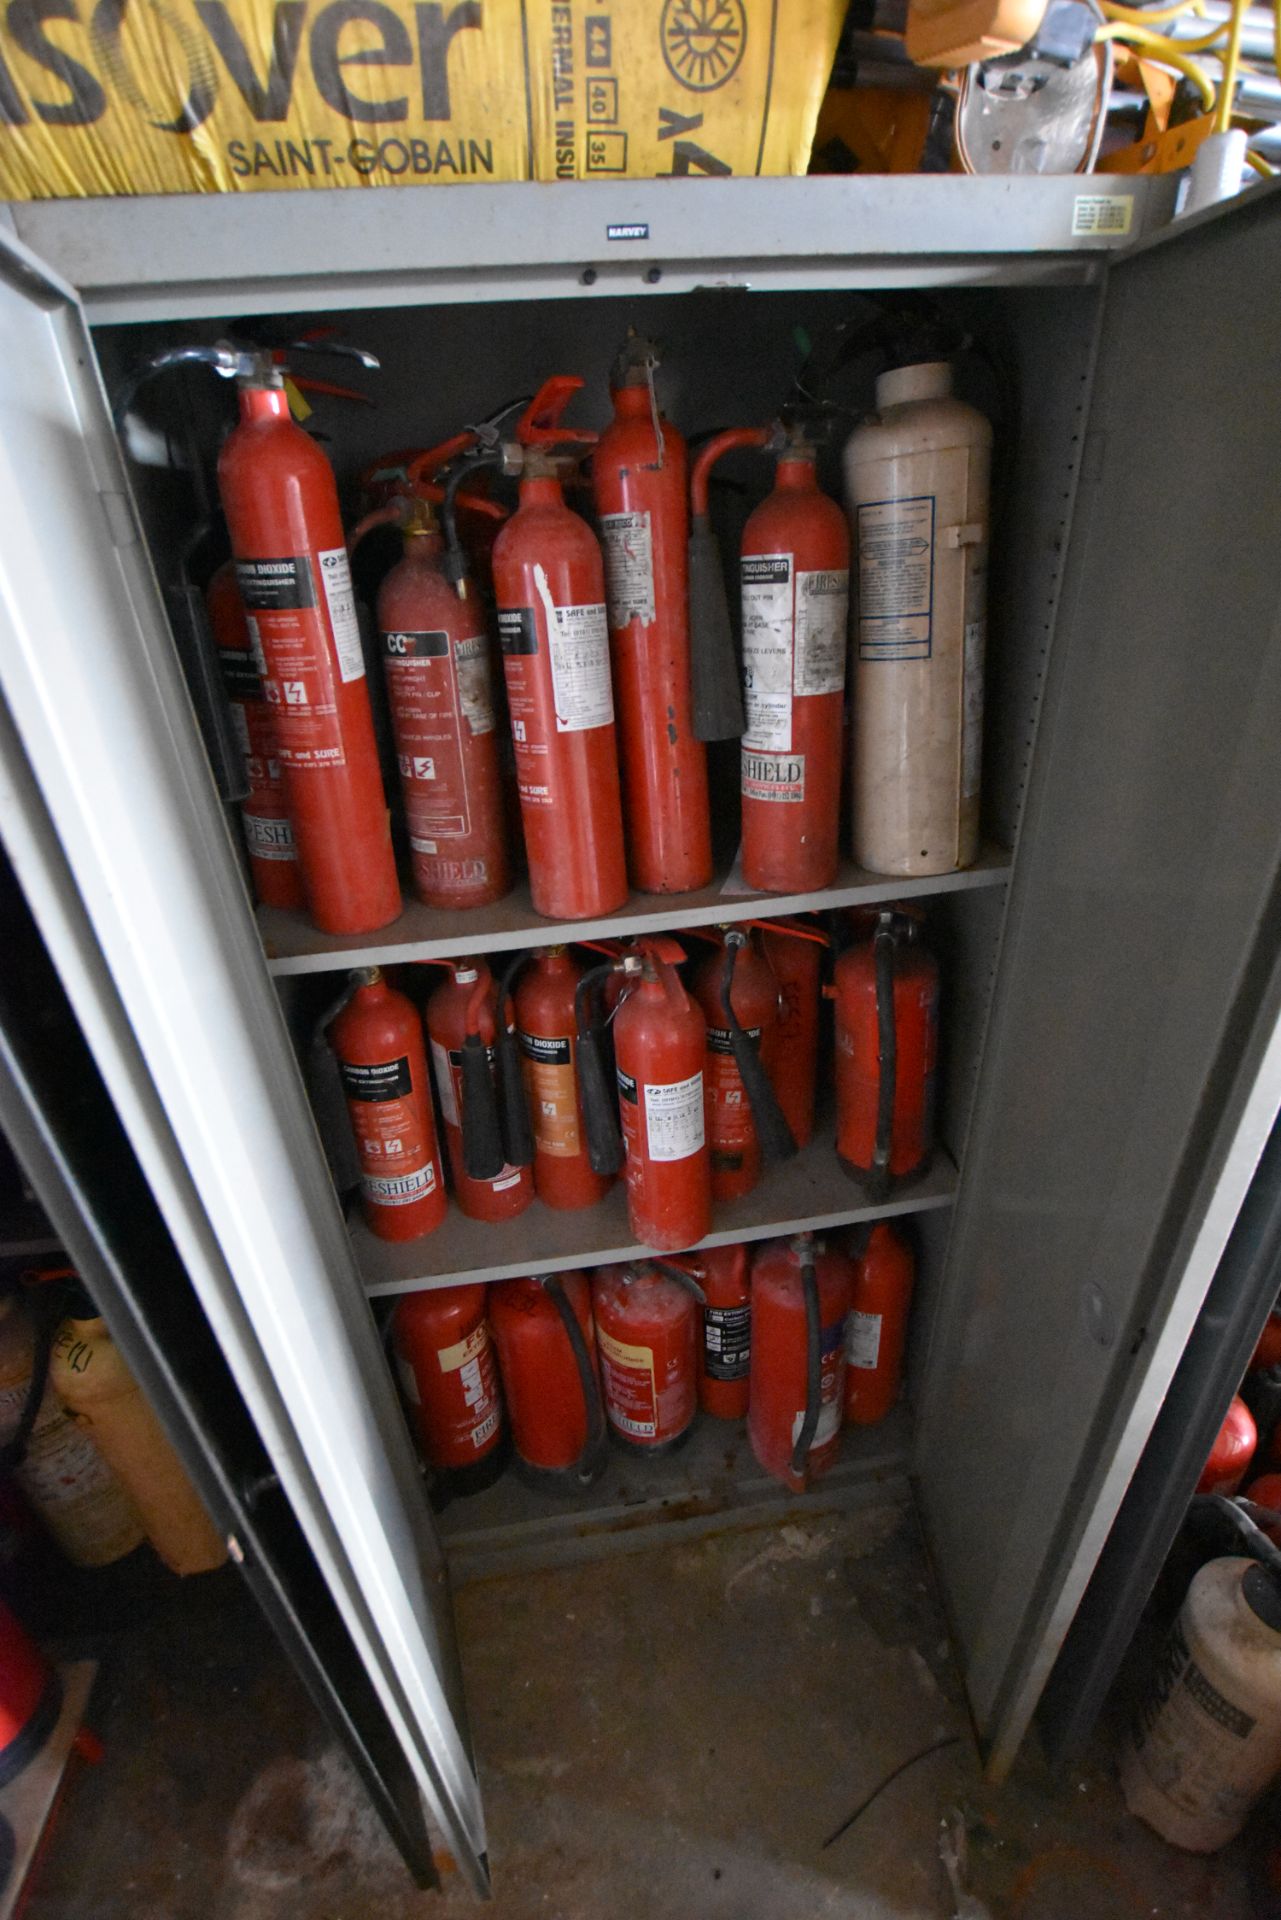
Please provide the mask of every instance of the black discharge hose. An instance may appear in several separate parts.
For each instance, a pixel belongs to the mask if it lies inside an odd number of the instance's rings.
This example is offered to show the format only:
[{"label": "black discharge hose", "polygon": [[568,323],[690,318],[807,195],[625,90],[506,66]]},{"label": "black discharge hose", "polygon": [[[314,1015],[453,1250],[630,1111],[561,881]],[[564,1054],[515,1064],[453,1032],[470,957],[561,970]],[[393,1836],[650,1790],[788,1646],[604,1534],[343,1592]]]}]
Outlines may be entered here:
[{"label": "black discharge hose", "polygon": [[644,1263],[660,1272],[680,1285],[702,1307],[706,1307],[707,1299],[703,1288],[691,1274],[673,1263],[657,1258],[653,1258]]},{"label": "black discharge hose", "polygon": [[501,445],[474,450],[461,458],[445,482],[441,513],[445,542],[443,571],[447,580],[459,591],[468,577],[468,565],[458,532],[457,515],[457,496],[464,482],[480,469],[502,465],[505,457]]},{"label": "black discharge hose", "polygon": [[[464,1169],[469,1178],[486,1181],[494,1179],[503,1171],[505,1160],[495,1077],[488,1050],[479,1032],[467,1032],[461,1051],[461,1125]],[[502,1025],[500,1007],[496,1026]]]},{"label": "black discharge hose", "polygon": [[897,1038],[895,996],[895,970],[896,938],[892,917],[885,914],[878,924],[874,939],[874,959],[878,1046],[878,1097],[875,1141],[869,1184],[873,1199],[883,1199],[890,1185],[890,1163],[897,1084]]},{"label": "black discharge hose", "polygon": [[792,1473],[804,1479],[807,1474],[808,1454],[817,1430],[821,1409],[822,1365],[821,1342],[821,1310],[816,1266],[812,1244],[799,1249],[801,1265],[800,1272],[806,1319],[806,1395],[804,1416],[794,1446],[791,1464]]},{"label": "black discharge hose", "polygon": [[778,1102],[756,1046],[738,1021],[732,1007],[732,986],[738,951],[744,943],[744,934],[732,930],[726,935],[725,956],[720,985],[720,1001],[736,1066],[746,1091],[763,1157],[768,1164],[794,1157],[798,1150],[796,1140]]},{"label": "black discharge hose", "polygon": [[496,1028],[496,1052],[499,1122],[503,1149],[507,1164],[517,1167],[530,1166],[535,1154],[516,1032],[507,1023],[506,1008],[515,976],[526,957],[519,953],[508,965],[499,979],[498,988]]},{"label": "black discharge hose", "polygon": [[1243,1535],[1243,1543],[1252,1557],[1256,1558],[1274,1574],[1281,1577],[1281,1551],[1261,1528],[1252,1516],[1256,1514],[1274,1521],[1276,1516],[1269,1510],[1246,1500],[1232,1499],[1220,1494],[1194,1497],[1193,1505],[1204,1510],[1212,1507],[1238,1531]]},{"label": "black discharge hose", "polygon": [[618,1120],[617,1099],[609,1087],[603,1053],[603,1033],[592,1017],[593,996],[598,985],[616,970],[616,962],[611,961],[586,971],[575,988],[575,1013],[577,1034],[576,1067],[588,1147],[589,1164],[595,1173],[607,1176],[619,1173],[623,1163],[623,1144]]},{"label": "black discharge hose", "polygon": [[581,1485],[590,1485],[603,1472],[607,1436],[606,1419],[596,1371],[578,1318],[558,1276],[550,1274],[541,1281],[561,1320],[576,1363],[584,1403],[586,1426],[584,1445],[573,1470]]}]

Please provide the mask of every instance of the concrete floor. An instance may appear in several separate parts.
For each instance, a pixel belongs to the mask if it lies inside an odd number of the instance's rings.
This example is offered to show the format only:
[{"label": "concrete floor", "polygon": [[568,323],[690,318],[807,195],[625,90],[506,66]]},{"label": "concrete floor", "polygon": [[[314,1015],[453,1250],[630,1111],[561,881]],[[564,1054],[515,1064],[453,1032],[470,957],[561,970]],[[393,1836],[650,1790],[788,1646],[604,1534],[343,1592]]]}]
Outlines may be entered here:
[{"label": "concrete floor", "polygon": [[[959,1804],[970,1828],[972,1883],[996,1920],[1251,1919],[1238,1856],[1203,1861],[1174,1853],[1124,1813],[1104,1737],[1088,1765],[1056,1780],[1031,1755],[1002,1792],[982,1786],[911,1518],[895,1507],[711,1537],[557,1570],[475,1582],[458,1592],[458,1616],[489,1823],[498,1920],[919,1920],[945,1920],[953,1911],[936,1851],[940,1812]],[[24,1920],[431,1920],[477,1911],[447,1863],[444,1897],[415,1893],[348,1769],[241,1593],[218,1575],[165,1622],[121,1636],[108,1656],[94,1712],[110,1756],[74,1779]],[[823,1841],[902,1760],[950,1738],[887,1787],[840,1840]]]}]

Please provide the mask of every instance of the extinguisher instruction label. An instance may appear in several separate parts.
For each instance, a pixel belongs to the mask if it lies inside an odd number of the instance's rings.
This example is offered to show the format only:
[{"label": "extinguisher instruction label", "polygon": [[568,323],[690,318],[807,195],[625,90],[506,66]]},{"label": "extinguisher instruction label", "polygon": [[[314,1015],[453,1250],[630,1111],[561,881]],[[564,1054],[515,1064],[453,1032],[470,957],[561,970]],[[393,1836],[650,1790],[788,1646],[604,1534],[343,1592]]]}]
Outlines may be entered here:
[{"label": "extinguisher instruction label", "polygon": [[346,764],[337,718],[334,659],[323,617],[318,608],[310,564],[305,555],[281,558],[236,560],[236,574],[247,610],[247,626],[269,708],[278,757],[282,767],[315,770]]},{"label": "extinguisher instruction label", "polygon": [[842,692],[844,687],[848,631],[849,574],[847,570],[820,570],[796,573],[794,640],[794,694],[806,697]]},{"label": "extinguisher instruction label", "polygon": [[603,604],[554,608],[554,624],[549,622],[552,675],[558,732],[584,731],[613,723],[614,715],[609,659],[607,618]]},{"label": "extinguisher instruction label", "polygon": [[504,655],[535,655],[538,651],[536,616],[532,608],[499,609],[498,616],[498,628],[501,649]]},{"label": "extinguisher instruction label", "polygon": [[705,1140],[704,1098],[703,1075],[700,1071],[686,1079],[672,1083],[643,1085],[643,1099],[646,1127],[648,1157],[655,1161],[673,1161],[692,1156],[703,1148]]},{"label": "extinguisher instruction label", "polygon": [[518,1030],[518,1043],[524,1058],[523,1075],[530,1109],[532,1130],[538,1152],[558,1157],[574,1157],[580,1150],[577,1092],[573,1061],[573,1046],[569,1037],[532,1035]]},{"label": "extinguisher instruction label", "polygon": [[801,803],[805,796],[805,756],[800,754],[777,754],[745,749],[741,756],[741,791],[743,798],[762,802]]},{"label": "extinguisher instruction label", "polygon": [[372,1203],[382,1206],[407,1206],[436,1190],[440,1177],[425,1134],[423,1117],[415,1097],[409,1058],[402,1055],[391,1060],[368,1064],[339,1061],[339,1071],[357,1148],[365,1197]]},{"label": "extinguisher instruction label", "polygon": [[787,752],[792,742],[793,629],[793,557],[789,554],[743,556],[741,562],[743,687],[746,725],[742,738],[744,748]]},{"label": "extinguisher instruction label", "polygon": [[859,659],[867,661],[929,659],[932,651],[933,574],[936,500],[932,495],[860,504],[857,511],[859,599],[858,610]]},{"label": "extinguisher instruction label", "polygon": [[299,555],[272,559],[235,560],[235,568],[239,589],[246,608],[251,612],[308,609],[316,606],[316,596],[308,555]]},{"label": "extinguisher instruction label", "polygon": [[704,1370],[709,1379],[735,1381],[748,1377],[750,1362],[751,1307],[749,1303],[731,1307],[705,1307],[703,1322],[704,1344]]},{"label": "extinguisher instruction label", "polygon": [[651,516],[647,511],[601,515],[598,525],[606,568],[609,627],[616,631],[626,627],[633,618],[650,625],[655,617],[655,600],[652,543]]},{"label": "extinguisher instruction label", "polygon": [[457,641],[454,654],[456,683],[462,714],[473,737],[492,732],[495,724],[488,645],[484,635],[476,635]]},{"label": "extinguisher instruction label", "polygon": [[413,1090],[408,1056],[370,1065],[339,1062],[339,1070],[347,1098],[369,1102],[381,1102],[408,1097]]},{"label": "extinguisher instruction label", "polygon": [[219,661],[224,687],[228,697],[233,703],[233,715],[239,711],[237,703],[245,701],[262,702],[263,693],[258,665],[252,650],[223,648],[219,652]]},{"label": "extinguisher instruction label", "polygon": [[875,1370],[879,1360],[883,1315],[853,1309],[847,1316],[845,1339],[847,1363],[852,1367],[864,1370]]},{"label": "extinguisher instruction label", "polygon": [[654,1438],[657,1433],[657,1399],[655,1383],[654,1355],[651,1349],[622,1342],[598,1326],[596,1335],[602,1370],[604,1397],[611,1423],[624,1433],[641,1438]]},{"label": "extinguisher instruction label", "polygon": [[[464,837],[472,830],[464,734],[491,730],[493,722],[484,639],[478,636],[452,644],[446,631],[389,629],[382,632],[382,647],[411,848],[415,853],[437,855],[437,840]],[[464,669],[463,649],[471,649]]]},{"label": "extinguisher instruction label", "polygon": [[331,550],[318,550],[317,554],[342,682],[347,683],[364,677],[365,665],[346,548],[339,547]]},{"label": "extinguisher instruction label", "polygon": [[487,1322],[482,1321],[466,1338],[450,1347],[438,1350],[437,1361],[442,1375],[457,1375],[462,1394],[463,1414],[455,1429],[455,1441],[481,1451],[497,1432],[501,1417],[496,1366]]}]

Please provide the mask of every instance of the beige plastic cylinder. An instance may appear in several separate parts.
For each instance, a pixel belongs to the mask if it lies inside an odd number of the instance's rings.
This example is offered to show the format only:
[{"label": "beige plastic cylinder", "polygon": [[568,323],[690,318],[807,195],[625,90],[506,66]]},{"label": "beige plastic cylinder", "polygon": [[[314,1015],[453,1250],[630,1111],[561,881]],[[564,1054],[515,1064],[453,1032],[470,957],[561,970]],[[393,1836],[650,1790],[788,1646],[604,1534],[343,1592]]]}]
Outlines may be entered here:
[{"label": "beige plastic cylinder", "polygon": [[932,361],[884,373],[877,381],[877,413],[853,432],[844,453],[845,490],[852,535],[852,652],[854,661],[851,778],[854,855],[860,866],[896,877],[943,874],[971,864],[978,854],[989,524],[991,424],[973,408],[953,398],[951,367]]},{"label": "beige plastic cylinder", "polygon": [[98,1317],[65,1319],[55,1335],[50,1364],[50,1389],[80,1427],[92,1440],[130,1496],[155,1551],[170,1569],[181,1576],[207,1571],[224,1564],[228,1551],[155,1415],[125,1363],[103,1320]]},{"label": "beige plastic cylinder", "polygon": [[1198,1853],[1216,1852],[1238,1833],[1252,1807],[1281,1769],[1281,1591],[1273,1577],[1251,1560],[1233,1557],[1212,1561],[1198,1571],[1164,1648],[1122,1754],[1121,1778],[1127,1806],[1175,1846]]},{"label": "beige plastic cylinder", "polygon": [[[100,1567],[118,1560],[141,1545],[146,1535],[140,1518],[124,1486],[96,1446],[47,1386],[22,1460],[14,1476],[36,1513],[70,1561],[84,1567]],[[16,1429],[29,1395],[34,1355],[34,1334],[30,1321],[15,1298],[0,1298],[0,1445],[8,1441]]]}]

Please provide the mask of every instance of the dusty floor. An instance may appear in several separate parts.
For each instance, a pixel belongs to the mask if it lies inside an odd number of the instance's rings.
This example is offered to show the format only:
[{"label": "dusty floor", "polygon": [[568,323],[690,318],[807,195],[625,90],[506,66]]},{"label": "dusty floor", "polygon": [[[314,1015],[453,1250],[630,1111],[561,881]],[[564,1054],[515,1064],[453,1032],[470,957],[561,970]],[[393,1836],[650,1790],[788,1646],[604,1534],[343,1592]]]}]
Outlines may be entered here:
[{"label": "dusty floor", "polygon": [[[1124,1813],[1103,1740],[1090,1764],[1056,1780],[1031,1756],[1000,1794],[981,1785],[911,1521],[893,1508],[718,1537],[462,1589],[457,1604],[489,1822],[498,1920],[947,1920],[953,1910],[936,1852],[939,1814],[952,1803],[965,1809],[974,1886],[996,1920],[1248,1920],[1252,1913],[1236,1855],[1204,1862],[1172,1852]],[[236,1586],[218,1577],[160,1626],[118,1637],[94,1707],[109,1759],[75,1778],[25,1920],[400,1920],[476,1911],[454,1873],[442,1898],[414,1893],[357,1786]],[[899,1775],[833,1845],[824,1840],[906,1758],[955,1739]]]}]

